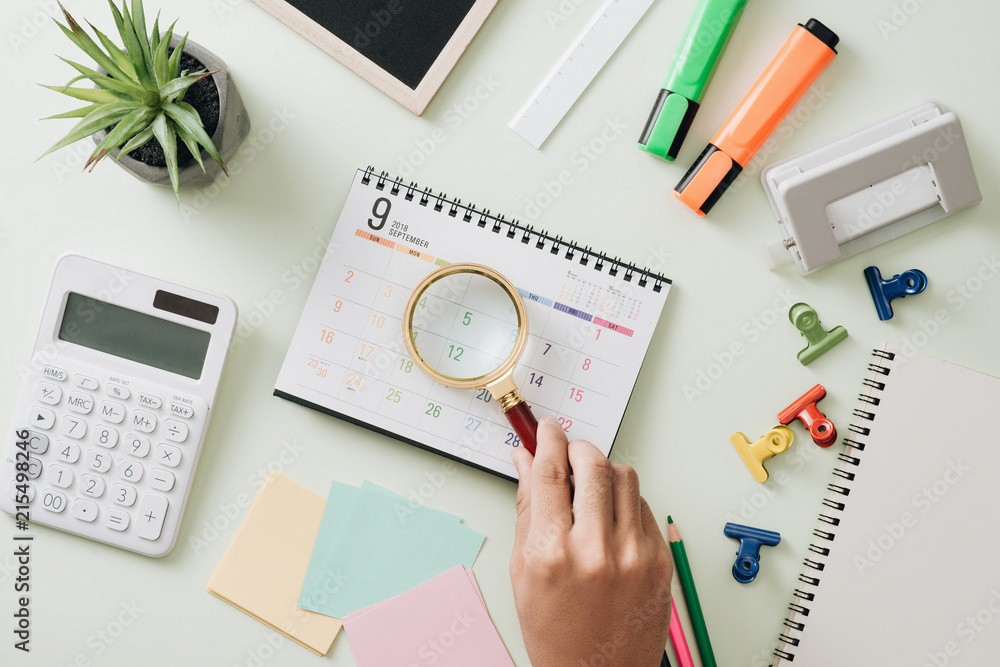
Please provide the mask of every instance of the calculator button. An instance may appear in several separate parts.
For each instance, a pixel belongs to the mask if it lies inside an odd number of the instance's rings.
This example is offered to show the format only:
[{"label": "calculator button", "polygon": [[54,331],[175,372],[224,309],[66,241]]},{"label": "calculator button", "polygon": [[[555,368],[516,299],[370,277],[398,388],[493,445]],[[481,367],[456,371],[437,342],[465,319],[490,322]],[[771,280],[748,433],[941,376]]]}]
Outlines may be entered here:
[{"label": "calculator button", "polygon": [[86,462],[88,468],[104,473],[111,469],[112,459],[110,454],[106,452],[95,450],[89,450]]},{"label": "calculator button", "polygon": [[117,385],[105,385],[105,392],[112,397],[123,400],[127,400],[131,396],[131,392],[128,388]]},{"label": "calculator button", "polygon": [[55,453],[57,458],[62,461],[70,464],[75,463],[79,460],[81,451],[79,446],[74,443],[70,443],[65,441],[57,441],[55,447]]},{"label": "calculator button", "polygon": [[60,425],[60,432],[65,435],[72,438],[79,439],[83,438],[86,434],[87,430],[87,423],[81,419],[68,415],[61,418]]},{"label": "calculator button", "polygon": [[64,467],[57,465],[51,465],[46,470],[46,480],[53,485],[62,488],[68,488],[72,485],[73,477],[72,471]]},{"label": "calculator button", "polygon": [[26,473],[31,479],[37,479],[41,473],[42,469],[42,465],[41,462],[33,457],[31,457],[28,464],[27,468]]},{"label": "calculator button", "polygon": [[141,436],[130,434],[125,439],[124,446],[128,454],[139,458],[143,458],[147,456],[151,447],[149,439]]},{"label": "calculator button", "polygon": [[82,414],[89,414],[93,409],[94,403],[93,398],[89,395],[77,392],[71,392],[68,397],[67,404],[72,411]]},{"label": "calculator button", "polygon": [[78,519],[87,522],[92,522],[97,519],[98,511],[98,505],[92,501],[81,499],[77,499],[72,503],[71,510],[71,514]]},{"label": "calculator button", "polygon": [[159,538],[169,503],[165,497],[153,494],[145,494],[142,499],[137,514],[136,534],[140,537],[149,540],[155,540]]},{"label": "calculator button", "polygon": [[62,396],[62,390],[59,386],[46,382],[40,382],[36,387],[35,398],[40,402],[50,405],[58,404]]},{"label": "calculator button", "polygon": [[150,475],[150,485],[157,490],[166,492],[173,489],[175,482],[175,477],[172,472],[158,468],[152,468]]},{"label": "calculator button", "polygon": [[87,390],[95,390],[99,388],[99,384],[97,380],[91,377],[78,374],[74,376],[74,384],[77,386]]},{"label": "calculator button", "polygon": [[28,416],[29,426],[45,430],[49,430],[53,427],[55,420],[55,413],[51,410],[36,406],[31,409]]},{"label": "calculator button", "polygon": [[137,493],[135,488],[119,484],[116,484],[111,487],[111,496],[114,502],[123,506],[130,507],[136,503]]},{"label": "calculator button", "polygon": [[121,404],[113,401],[103,401],[100,406],[100,418],[109,422],[116,424],[121,424],[125,417],[125,409]]},{"label": "calculator button", "polygon": [[117,445],[119,437],[118,431],[112,428],[104,426],[97,426],[92,433],[92,443],[109,449],[113,448]]},{"label": "calculator button", "polygon": [[166,438],[175,442],[183,442],[187,439],[189,432],[189,427],[184,423],[174,420],[166,420],[163,424],[166,430]]},{"label": "calculator button", "polygon": [[181,462],[181,452],[178,448],[164,444],[157,445],[156,454],[156,462],[171,467],[176,467]]},{"label": "calculator button", "polygon": [[140,463],[126,459],[118,459],[116,466],[116,472],[119,478],[132,482],[138,482],[142,478],[144,470]]},{"label": "calculator button", "polygon": [[65,370],[51,366],[44,366],[42,372],[44,377],[55,381],[62,382],[66,380],[68,376]]},{"label": "calculator button", "polygon": [[148,394],[140,393],[138,396],[138,400],[141,405],[154,410],[160,408],[162,404],[162,400],[159,398]]},{"label": "calculator button", "polygon": [[42,491],[41,502],[42,507],[54,513],[60,513],[65,510],[67,503],[66,496],[59,492],[51,490]]},{"label": "calculator button", "polygon": [[174,403],[169,404],[169,411],[172,416],[180,417],[186,419],[191,419],[194,415],[194,410],[190,406]]},{"label": "calculator button", "polygon": [[[20,495],[20,491],[18,488],[19,484],[15,481],[10,483],[9,494],[10,498],[16,502],[20,502],[18,497]],[[23,486],[27,488],[24,489],[27,501],[29,503],[33,501],[35,496],[35,490],[33,485],[25,483]],[[20,500],[25,500],[22,497]]]},{"label": "calculator button", "polygon": [[110,508],[105,510],[103,517],[103,522],[105,526],[113,530],[119,531],[123,531],[128,528],[130,521],[130,517],[128,513],[116,509]]},{"label": "calculator button", "polygon": [[27,440],[27,447],[33,454],[38,455],[44,454],[48,450],[49,441],[48,437],[44,434],[31,431]]},{"label": "calculator button", "polygon": [[105,481],[101,478],[87,474],[80,476],[80,488],[82,493],[90,497],[97,498],[103,496],[106,486]]},{"label": "calculator button", "polygon": [[149,433],[155,430],[157,422],[156,417],[152,414],[141,410],[137,410],[132,412],[129,424],[133,428],[144,433]]}]

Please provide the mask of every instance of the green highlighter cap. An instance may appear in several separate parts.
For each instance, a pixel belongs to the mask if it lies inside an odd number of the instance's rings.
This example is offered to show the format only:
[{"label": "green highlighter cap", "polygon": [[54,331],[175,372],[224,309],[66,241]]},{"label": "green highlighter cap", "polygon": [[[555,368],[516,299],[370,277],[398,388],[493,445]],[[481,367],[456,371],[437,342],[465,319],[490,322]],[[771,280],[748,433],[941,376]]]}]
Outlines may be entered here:
[{"label": "green highlighter cap", "polygon": [[692,123],[705,91],[710,83],[737,23],[748,0],[701,0],[696,8],[681,46],[675,57],[672,69],[659,95],[639,140],[641,149],[670,161],[675,159]]}]

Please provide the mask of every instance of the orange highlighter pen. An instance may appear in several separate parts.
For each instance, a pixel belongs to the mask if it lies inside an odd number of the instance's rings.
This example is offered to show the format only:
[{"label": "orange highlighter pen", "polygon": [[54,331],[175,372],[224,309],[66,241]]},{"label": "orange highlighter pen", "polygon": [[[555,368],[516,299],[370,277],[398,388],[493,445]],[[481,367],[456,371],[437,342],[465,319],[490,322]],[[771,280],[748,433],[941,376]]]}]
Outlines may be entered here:
[{"label": "orange highlighter pen", "polygon": [[820,74],[835,57],[839,37],[817,19],[811,19],[805,24],[798,24],[782,48],[674,190],[673,195],[701,217],[713,207]]}]

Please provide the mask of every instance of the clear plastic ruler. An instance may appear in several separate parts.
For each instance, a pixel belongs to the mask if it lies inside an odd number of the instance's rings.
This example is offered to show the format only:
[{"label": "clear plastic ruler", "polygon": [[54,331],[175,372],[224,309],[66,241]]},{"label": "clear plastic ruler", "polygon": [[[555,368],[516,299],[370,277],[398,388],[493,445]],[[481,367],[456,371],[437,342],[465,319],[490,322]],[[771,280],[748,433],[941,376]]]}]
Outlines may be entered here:
[{"label": "clear plastic ruler", "polygon": [[508,125],[512,129],[534,147],[539,148],[607,62],[655,0],[607,0],[576,38]]}]

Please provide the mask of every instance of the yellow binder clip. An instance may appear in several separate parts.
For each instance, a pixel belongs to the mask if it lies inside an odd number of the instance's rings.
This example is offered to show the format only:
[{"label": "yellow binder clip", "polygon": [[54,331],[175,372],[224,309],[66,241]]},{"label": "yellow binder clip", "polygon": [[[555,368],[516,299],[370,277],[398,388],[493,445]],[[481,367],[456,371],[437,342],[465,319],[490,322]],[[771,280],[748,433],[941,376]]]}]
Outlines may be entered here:
[{"label": "yellow binder clip", "polygon": [[763,464],[765,460],[788,449],[794,438],[792,430],[786,426],[779,425],[771,429],[759,440],[752,445],[742,431],[731,436],[731,442],[759,484],[768,479],[769,475]]}]

